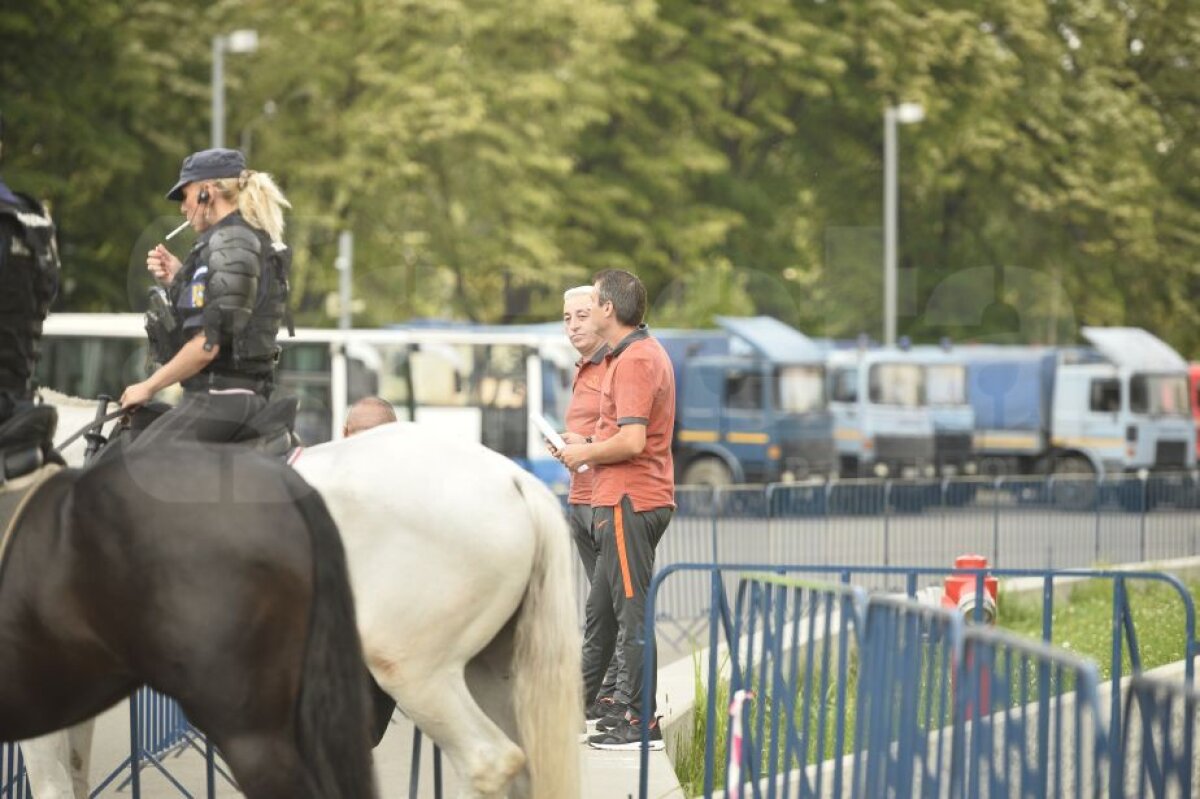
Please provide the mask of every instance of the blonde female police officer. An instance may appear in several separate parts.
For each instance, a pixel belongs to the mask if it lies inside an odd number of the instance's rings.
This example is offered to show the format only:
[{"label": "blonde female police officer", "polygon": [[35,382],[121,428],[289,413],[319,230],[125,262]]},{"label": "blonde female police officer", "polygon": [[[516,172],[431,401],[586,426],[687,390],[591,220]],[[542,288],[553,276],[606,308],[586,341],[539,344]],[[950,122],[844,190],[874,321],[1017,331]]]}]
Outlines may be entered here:
[{"label": "blonde female police officer", "polygon": [[289,251],[282,242],[284,208],[291,207],[268,174],[248,170],[241,151],[211,148],[185,158],[178,181],[166,198],[181,201],[181,211],[200,236],[182,263],[160,244],[148,253],[147,268],[165,289],[165,301],[147,315],[147,330],[158,367],[147,379],[126,388],[120,400],[122,408],[134,408],[147,402],[160,390],[179,382],[185,391],[181,402],[144,430],[143,443],[165,438],[216,442],[230,440],[247,420],[263,409],[272,390],[278,351],[275,337],[286,315]]}]

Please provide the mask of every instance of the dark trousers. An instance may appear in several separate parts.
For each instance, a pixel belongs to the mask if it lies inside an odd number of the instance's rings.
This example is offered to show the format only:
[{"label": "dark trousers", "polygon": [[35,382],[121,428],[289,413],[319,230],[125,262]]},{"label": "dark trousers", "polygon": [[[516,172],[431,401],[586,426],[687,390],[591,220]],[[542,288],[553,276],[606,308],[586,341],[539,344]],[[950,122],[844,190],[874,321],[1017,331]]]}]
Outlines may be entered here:
[{"label": "dark trousers", "polygon": [[133,445],[135,448],[150,447],[169,441],[183,441],[225,443],[233,440],[245,423],[266,406],[266,399],[255,393],[212,393],[208,391],[185,391],[182,399],[177,405],[147,427],[138,437]]},{"label": "dark trousers", "polygon": [[[594,513],[591,505],[577,504],[570,504],[567,516],[572,535],[590,587],[595,578],[596,564],[600,554],[600,545],[594,534],[592,523]],[[626,681],[623,675],[623,632],[619,630],[614,654],[607,664],[584,664],[585,672],[603,665],[603,678],[596,697],[609,697],[622,704],[628,704],[631,698],[624,693]]]},{"label": "dark trousers", "polygon": [[640,513],[634,511],[628,497],[623,497],[620,507],[595,507],[593,514],[593,533],[600,547],[587,604],[583,649],[585,700],[589,703],[595,700],[605,671],[616,647],[619,630],[624,636],[622,643],[625,690],[630,699],[631,714],[638,719],[652,718],[655,710],[654,684],[648,685],[649,707],[643,707],[643,671],[645,659],[650,659],[652,679],[654,674],[655,641],[646,637],[644,621],[646,598],[653,573],[655,550],[673,515],[671,508],[659,508]]}]

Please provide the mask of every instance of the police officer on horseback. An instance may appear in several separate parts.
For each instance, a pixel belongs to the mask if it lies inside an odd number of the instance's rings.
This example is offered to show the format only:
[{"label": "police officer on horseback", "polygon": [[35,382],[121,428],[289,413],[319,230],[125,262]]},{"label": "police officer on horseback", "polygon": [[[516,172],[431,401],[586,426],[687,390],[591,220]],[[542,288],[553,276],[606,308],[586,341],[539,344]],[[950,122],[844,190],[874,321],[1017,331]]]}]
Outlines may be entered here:
[{"label": "police officer on horseback", "polygon": [[228,149],[207,149],[185,158],[178,181],[166,198],[180,201],[182,212],[199,237],[182,263],[161,244],[148,253],[147,266],[159,285],[152,289],[146,327],[156,368],[147,379],[126,388],[119,402],[125,410],[144,406],[158,391],[179,382],[185,391],[182,401],[147,427],[143,434],[148,441],[164,438],[218,442],[232,440],[244,424],[264,408],[273,389],[275,368],[279,353],[275,338],[287,314],[289,250],[283,243],[283,209],[291,206],[268,174],[247,169],[242,152]]},{"label": "police officer on horseback", "polygon": [[[34,372],[38,356],[43,323],[58,289],[60,267],[54,223],[44,206],[33,198],[12,191],[0,177],[0,482],[37,468],[50,453],[56,418],[52,408],[35,404],[36,380]],[[0,116],[0,155],[3,142],[3,120]]]}]

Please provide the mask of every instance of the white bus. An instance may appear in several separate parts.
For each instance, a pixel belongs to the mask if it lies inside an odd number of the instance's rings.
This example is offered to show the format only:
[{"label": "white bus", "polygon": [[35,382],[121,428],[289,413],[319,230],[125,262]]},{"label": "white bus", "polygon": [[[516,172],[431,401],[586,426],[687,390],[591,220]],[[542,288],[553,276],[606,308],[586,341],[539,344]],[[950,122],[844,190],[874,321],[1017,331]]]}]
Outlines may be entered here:
[{"label": "white bus", "polygon": [[[510,457],[554,487],[566,485],[567,473],[546,451],[540,435],[529,421],[529,413],[540,413],[560,427],[568,398],[575,354],[557,324],[526,328],[452,327],[375,330],[297,329],[295,339],[280,331],[282,351],[275,396],[296,395],[301,400],[295,430],[307,445],[339,437],[347,406],[363,396],[378,395],[393,404],[400,418],[438,427],[445,435],[476,441]],[[141,314],[59,314],[47,318],[38,373],[41,385],[78,397],[119,396],[124,387],[145,378],[148,352]]]}]

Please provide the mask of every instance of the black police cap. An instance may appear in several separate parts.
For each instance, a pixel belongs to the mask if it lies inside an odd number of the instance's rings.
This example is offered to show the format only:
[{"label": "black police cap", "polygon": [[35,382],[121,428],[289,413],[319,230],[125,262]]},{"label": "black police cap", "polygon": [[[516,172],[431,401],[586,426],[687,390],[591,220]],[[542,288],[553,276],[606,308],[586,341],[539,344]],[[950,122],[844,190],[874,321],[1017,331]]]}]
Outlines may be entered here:
[{"label": "black police cap", "polygon": [[182,200],[184,195],[182,189],[189,183],[198,181],[239,176],[246,167],[244,155],[238,150],[219,148],[198,151],[184,159],[178,181],[166,196],[170,200]]}]

